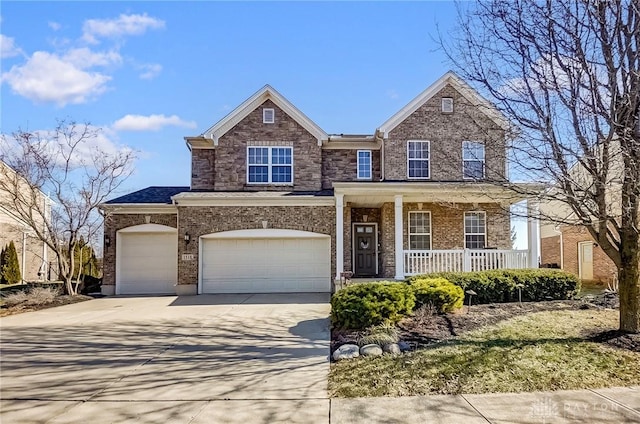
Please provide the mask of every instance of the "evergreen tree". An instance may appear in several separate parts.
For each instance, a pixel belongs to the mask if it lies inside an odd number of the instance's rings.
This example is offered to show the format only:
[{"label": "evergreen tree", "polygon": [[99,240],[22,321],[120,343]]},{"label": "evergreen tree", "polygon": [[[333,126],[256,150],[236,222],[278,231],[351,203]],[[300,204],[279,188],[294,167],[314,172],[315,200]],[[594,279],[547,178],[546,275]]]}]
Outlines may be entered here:
[{"label": "evergreen tree", "polygon": [[0,284],[6,284],[6,282],[4,278],[3,268],[6,261],[6,246],[4,246],[1,251],[0,254]]},{"label": "evergreen tree", "polygon": [[21,282],[22,278],[16,249],[13,241],[11,241],[5,250],[4,259],[2,267],[2,275],[3,281],[7,284],[16,284]]}]

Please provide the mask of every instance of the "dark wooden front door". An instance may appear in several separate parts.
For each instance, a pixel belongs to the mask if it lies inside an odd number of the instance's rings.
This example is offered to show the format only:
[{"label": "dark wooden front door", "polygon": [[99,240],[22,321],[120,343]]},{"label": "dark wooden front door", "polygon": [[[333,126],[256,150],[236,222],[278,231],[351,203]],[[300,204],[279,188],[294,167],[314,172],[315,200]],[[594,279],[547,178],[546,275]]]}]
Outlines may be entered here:
[{"label": "dark wooden front door", "polygon": [[376,275],[376,236],[375,225],[369,224],[354,224],[354,244],[353,248],[355,253],[355,267],[354,271],[356,276],[372,276]]}]

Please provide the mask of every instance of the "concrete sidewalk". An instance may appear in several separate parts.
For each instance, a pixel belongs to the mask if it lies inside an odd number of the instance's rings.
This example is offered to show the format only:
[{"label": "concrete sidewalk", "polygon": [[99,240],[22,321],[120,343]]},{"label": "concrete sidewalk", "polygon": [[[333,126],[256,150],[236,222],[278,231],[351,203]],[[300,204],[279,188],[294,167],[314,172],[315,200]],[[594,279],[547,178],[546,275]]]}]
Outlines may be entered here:
[{"label": "concrete sidewalk", "polygon": [[[443,395],[394,398],[318,399],[228,399],[165,401],[152,400],[136,401],[112,401],[88,400],[83,402],[71,401],[6,400],[2,402],[3,423],[31,423],[44,422],[56,424],[85,422],[89,419],[95,423],[156,423],[160,422],[192,424],[315,423],[419,424],[428,423],[453,424],[499,423],[519,424],[640,423],[640,386],[629,388],[615,388],[588,390],[508,394],[464,395],[455,396]],[[45,421],[41,417],[51,417]]]},{"label": "concrete sidewalk", "polygon": [[455,396],[445,395],[391,398],[332,399],[330,423],[389,423],[416,424],[420,423],[463,424],[507,423],[511,424],[586,423],[640,423],[640,386],[629,388],[614,388],[587,390],[506,394],[462,395]]}]

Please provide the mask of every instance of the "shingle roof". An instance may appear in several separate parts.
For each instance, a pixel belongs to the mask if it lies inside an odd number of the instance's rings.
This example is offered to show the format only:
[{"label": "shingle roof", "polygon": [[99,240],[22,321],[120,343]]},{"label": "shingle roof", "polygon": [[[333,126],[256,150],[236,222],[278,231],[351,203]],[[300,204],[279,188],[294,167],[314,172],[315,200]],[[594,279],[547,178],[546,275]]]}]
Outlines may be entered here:
[{"label": "shingle roof", "polygon": [[148,204],[152,203],[163,204],[171,204],[171,197],[182,192],[189,191],[191,187],[185,186],[152,186],[105,202],[105,204],[121,204],[125,203],[134,204]]}]

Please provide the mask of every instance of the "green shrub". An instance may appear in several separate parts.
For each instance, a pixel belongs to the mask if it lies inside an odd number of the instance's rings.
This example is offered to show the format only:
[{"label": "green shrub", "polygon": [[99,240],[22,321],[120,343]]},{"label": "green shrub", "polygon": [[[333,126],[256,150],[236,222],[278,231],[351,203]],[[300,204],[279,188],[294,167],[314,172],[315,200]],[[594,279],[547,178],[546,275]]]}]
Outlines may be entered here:
[{"label": "green shrub", "polygon": [[473,296],[473,303],[497,303],[518,301],[518,285],[522,285],[522,301],[560,300],[573,298],[580,290],[579,280],[573,275],[560,270],[548,269],[523,269],[521,270],[496,270],[473,272],[462,272],[456,273],[452,272],[438,273],[412,277],[406,280],[410,283],[427,277],[432,278],[438,277],[443,278],[460,287],[466,292],[472,290],[477,294]]},{"label": "green shrub", "polygon": [[432,305],[439,312],[450,312],[462,307],[464,299],[464,292],[461,287],[454,284],[443,278],[422,278],[411,281],[409,285],[413,291],[416,298],[415,309],[419,308],[425,305]]},{"label": "green shrub", "polygon": [[0,255],[0,261],[1,265],[0,270],[0,282],[7,284],[16,284],[21,282],[22,278],[20,270],[20,266],[16,249],[13,240],[2,251]]},{"label": "green shrub", "polygon": [[401,282],[370,282],[350,285],[334,294],[331,300],[332,311],[331,316],[333,324],[337,327],[359,329],[387,322],[395,323],[405,316],[411,313],[415,303],[415,296],[409,286]]}]

